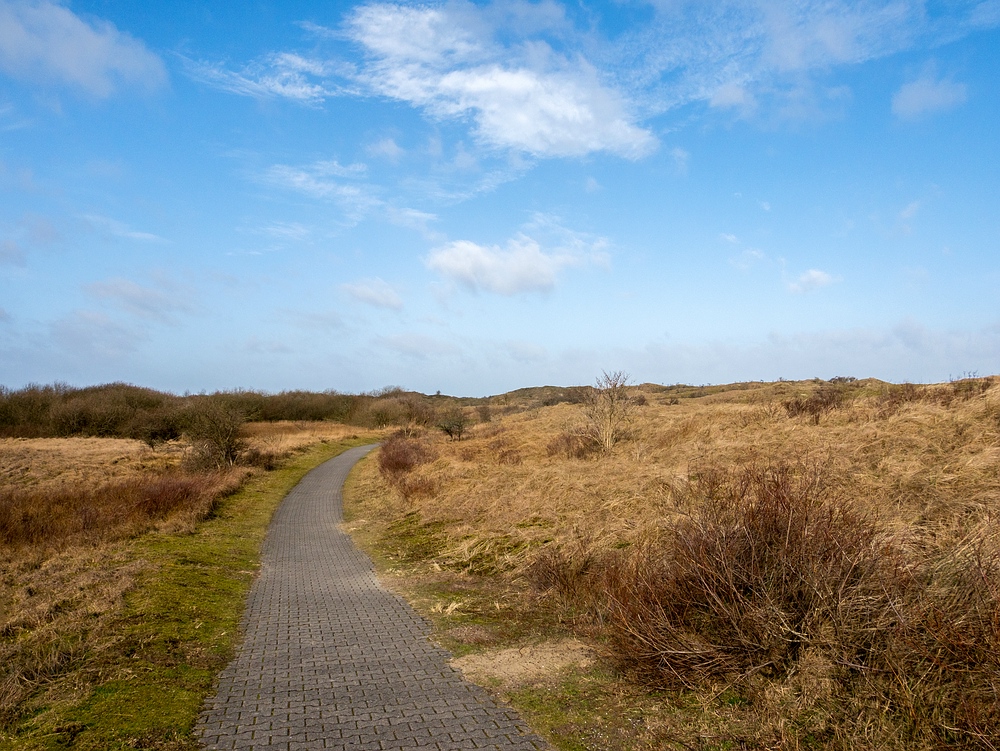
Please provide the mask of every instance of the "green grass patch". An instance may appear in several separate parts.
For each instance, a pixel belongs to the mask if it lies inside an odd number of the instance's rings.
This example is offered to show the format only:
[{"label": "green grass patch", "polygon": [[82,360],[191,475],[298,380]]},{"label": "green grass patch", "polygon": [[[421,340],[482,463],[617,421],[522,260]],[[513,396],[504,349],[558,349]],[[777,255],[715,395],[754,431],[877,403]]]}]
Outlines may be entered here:
[{"label": "green grass patch", "polygon": [[380,546],[385,557],[402,563],[413,564],[438,555],[443,549],[444,539],[440,532],[445,523],[422,523],[418,512],[412,512],[391,523],[384,529],[379,538]]},{"label": "green grass patch", "polygon": [[0,750],[76,749],[110,751],[121,749],[198,749],[192,731],[205,698],[212,692],[215,677],[234,655],[239,638],[239,626],[249,588],[259,564],[260,547],[275,508],[308,471],[351,447],[371,442],[364,438],[340,443],[322,443],[271,472],[253,478],[236,493],[221,500],[215,513],[189,534],[148,534],[122,544],[127,562],[142,561],[145,568],[117,611],[87,642],[87,652],[71,670],[41,688],[32,702],[32,710],[0,733]]}]

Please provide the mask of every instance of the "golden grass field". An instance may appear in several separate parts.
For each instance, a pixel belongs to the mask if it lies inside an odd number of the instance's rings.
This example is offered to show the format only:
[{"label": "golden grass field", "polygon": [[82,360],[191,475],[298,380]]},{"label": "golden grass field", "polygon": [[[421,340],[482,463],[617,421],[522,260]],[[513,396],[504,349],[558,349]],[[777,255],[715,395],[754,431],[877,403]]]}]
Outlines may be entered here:
[{"label": "golden grass field", "polygon": [[[607,723],[628,704],[645,707],[614,748],[1000,748],[1000,527],[1000,379],[975,379],[922,387],[871,382],[741,384],[702,390],[632,387],[637,400],[625,437],[609,452],[577,450],[587,422],[581,405],[563,404],[519,411],[516,404],[493,409],[494,420],[476,425],[458,442],[435,431],[411,430],[396,439],[403,457],[381,471],[376,456],[358,471],[349,495],[353,530],[367,528],[371,548],[388,555],[388,574],[433,618],[441,617],[444,640],[461,651],[528,654],[577,638],[603,657],[591,677],[620,699],[605,701]],[[503,619],[528,621],[545,611],[553,630],[504,636]],[[781,596],[813,601],[801,620],[768,631],[768,621],[787,617]],[[719,599],[720,586],[738,601],[686,602],[684,614],[658,597],[671,593]],[[767,539],[750,538],[775,531],[751,520],[762,508],[789,529]],[[596,727],[582,720],[559,742],[570,749]],[[498,666],[493,683],[514,699],[536,679],[513,687]],[[832,406],[799,414],[794,406],[836,391]],[[762,579],[747,585],[738,569],[750,561]],[[767,653],[747,665],[740,654]],[[536,716],[542,724],[552,719],[551,707]],[[521,699],[530,715],[534,698]],[[480,658],[474,670],[488,675]]]},{"label": "golden grass field", "polygon": [[[927,386],[895,385],[874,381],[748,383],[714,387],[631,386],[630,417],[610,452],[591,441],[585,403],[552,403],[586,393],[580,389],[522,390],[463,408],[470,426],[458,441],[428,424],[404,426],[352,474],[345,498],[347,528],[376,559],[382,577],[436,624],[436,638],[456,653],[456,667],[514,705],[560,749],[865,749],[1000,748],[1000,378],[978,378]],[[153,448],[134,440],[89,438],[0,440],[0,483],[5,540],[0,549],[0,736],[42,707],[73,706],[104,678],[87,672],[95,654],[115,653],[126,595],[150,574],[130,541],[163,533],[183,546],[183,535],[200,529],[223,497],[274,462],[318,443],[355,439],[359,429],[330,422],[246,424],[247,449],[262,463],[221,470],[193,464],[191,447],[179,440]],[[194,748],[182,732],[148,747]],[[76,725],[57,732],[52,743],[73,743]]]},{"label": "golden grass field", "polygon": [[[613,545],[637,538],[675,509],[674,499],[693,477],[708,471],[762,463],[787,463],[804,471],[821,470],[826,494],[861,502],[902,535],[938,534],[994,512],[1000,499],[1000,389],[994,387],[976,398],[943,404],[923,399],[887,407],[878,384],[862,384],[853,403],[824,415],[819,424],[787,416],[781,400],[809,393],[814,383],[758,385],[669,404],[670,395],[647,395],[647,404],[635,410],[629,438],[620,442],[611,454],[578,459],[550,450],[550,443],[585,423],[580,406],[566,404],[510,414],[473,427],[464,441],[452,441],[431,430],[416,439],[429,446],[435,459],[416,468],[407,478],[422,485],[402,507],[418,511],[425,522],[447,522],[449,545],[442,555],[459,564],[496,537],[510,538],[506,545],[517,552],[496,562],[501,569],[516,568],[533,545],[586,540],[589,546]],[[951,388],[947,385],[929,388],[930,395]],[[374,482],[377,467],[365,470]]]}]

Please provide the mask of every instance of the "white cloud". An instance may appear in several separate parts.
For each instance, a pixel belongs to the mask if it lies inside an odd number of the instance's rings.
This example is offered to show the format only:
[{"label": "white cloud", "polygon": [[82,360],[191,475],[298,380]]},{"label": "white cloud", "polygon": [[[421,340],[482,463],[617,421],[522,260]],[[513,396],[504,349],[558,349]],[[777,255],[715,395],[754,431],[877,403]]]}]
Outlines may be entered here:
[{"label": "white cloud", "polygon": [[7,104],[0,104],[0,131],[9,132],[23,129],[31,126],[33,122],[29,119],[21,116],[18,111],[13,105]]},{"label": "white cloud", "polygon": [[446,237],[439,231],[432,229],[431,225],[438,221],[439,217],[435,214],[411,208],[403,208],[389,207],[387,211],[387,217],[390,222],[398,226],[417,231],[430,241],[437,242],[442,240]]},{"label": "white cloud", "polygon": [[701,100],[714,107],[734,109],[741,117],[756,114],[780,119],[814,119],[840,115],[849,103],[849,92],[842,87],[824,89],[831,69],[863,63],[909,50],[932,49],[984,27],[1000,25],[1000,12],[984,13],[974,0],[936,7],[934,14],[927,11],[925,3],[912,0],[713,0],[651,0],[657,12],[643,27],[615,39],[615,48],[603,56],[631,86],[634,100],[640,101],[651,111],[663,111]]},{"label": "white cloud", "polygon": [[315,105],[327,98],[345,92],[342,88],[331,83],[330,78],[339,68],[326,61],[308,58],[292,53],[274,53],[259,61],[253,63],[238,72],[229,70],[219,64],[196,61],[181,57],[190,76],[217,89],[234,94],[259,98],[284,98]]},{"label": "white cloud", "polygon": [[259,229],[260,232],[269,236],[284,240],[301,242],[307,240],[311,237],[312,231],[308,227],[296,222],[272,222],[272,223]]},{"label": "white cloud", "polygon": [[900,219],[906,221],[912,220],[917,214],[923,203],[919,200],[914,200],[908,204],[905,208],[900,211],[899,216]]},{"label": "white cloud", "polygon": [[537,345],[522,341],[512,340],[504,343],[503,346],[506,351],[513,360],[523,363],[532,363],[544,361],[548,356],[546,349]]},{"label": "white cloud", "polygon": [[372,155],[384,158],[393,163],[397,162],[406,152],[391,138],[384,138],[374,143],[370,144],[367,150]]},{"label": "white cloud", "polygon": [[81,217],[94,229],[102,234],[123,239],[147,242],[168,242],[163,238],[151,233],[135,230],[120,221],[99,215],[88,214]]},{"label": "white cloud", "polygon": [[0,307],[0,323],[7,323],[12,322],[13,318],[4,308]]},{"label": "white cloud", "polygon": [[274,185],[301,193],[315,199],[333,201],[340,205],[350,220],[356,221],[382,204],[381,200],[372,194],[370,187],[364,184],[348,183],[335,178],[355,180],[365,175],[367,168],[362,163],[345,166],[334,160],[325,160],[309,165],[298,167],[276,164],[266,171],[263,177],[265,181]]},{"label": "white cloud", "polygon": [[711,95],[708,99],[710,106],[718,108],[733,108],[749,114],[756,109],[757,105],[756,99],[744,86],[731,82],[720,85]]},{"label": "white cloud", "polygon": [[826,272],[815,269],[811,269],[806,271],[794,280],[787,283],[787,287],[791,292],[799,294],[807,292],[827,286],[839,281],[840,279]]},{"label": "white cloud", "polygon": [[679,175],[686,175],[688,171],[688,167],[690,159],[690,153],[684,149],[676,146],[670,153],[671,157],[674,161],[675,169]]},{"label": "white cloud", "polygon": [[394,310],[400,310],[403,306],[403,300],[393,287],[380,278],[374,278],[341,285],[342,289],[353,298],[362,302],[378,307]]},{"label": "white cloud", "polygon": [[45,82],[52,81],[78,88],[93,96],[106,98],[122,85],[134,85],[148,89],[156,88],[166,81],[166,70],[160,58],[148,50],[143,43],[120,31],[111,23],[99,20],[88,23],[60,4],[46,0],[0,1],[0,70],[16,78]]},{"label": "white cloud", "polygon": [[487,247],[468,241],[454,241],[432,251],[426,262],[428,267],[474,290],[483,290],[509,296],[528,291],[548,291],[554,286],[557,271],[573,262],[569,257],[545,253],[537,243],[529,238],[522,236],[508,241],[506,249],[495,246]]},{"label": "white cloud", "polygon": [[528,292],[544,292],[553,289],[558,273],[564,269],[588,263],[607,263],[606,249],[607,241],[602,238],[593,239],[563,228],[547,217],[540,216],[524,228],[534,234],[553,237],[552,249],[547,250],[537,239],[522,232],[508,240],[505,246],[485,246],[466,240],[454,241],[434,249],[425,260],[426,266],[473,291],[485,291],[507,296]]},{"label": "white cloud", "polygon": [[270,339],[262,339],[256,336],[252,336],[244,342],[243,347],[244,351],[258,355],[283,355],[292,353],[294,350],[285,341]]},{"label": "white cloud", "polygon": [[467,240],[452,241],[434,249],[425,260],[427,267],[473,291],[484,291],[507,296],[530,292],[546,292],[554,287],[559,273],[564,269],[588,264],[607,265],[607,240],[571,230],[561,225],[555,217],[537,213],[522,229],[502,247],[498,245],[486,246]]},{"label": "white cloud", "polygon": [[144,319],[169,322],[173,313],[189,311],[191,307],[187,301],[188,292],[162,280],[158,288],[143,286],[124,278],[114,278],[109,280],[85,285],[84,289],[92,296],[110,302],[132,315]]},{"label": "white cloud", "polygon": [[477,137],[488,146],[523,151],[539,156],[577,156],[604,150],[633,160],[649,153],[657,146],[654,135],[633,123],[624,94],[601,81],[597,69],[578,54],[570,57],[557,54],[543,40],[528,40],[505,47],[493,41],[485,16],[476,16],[471,7],[457,6],[409,8],[390,4],[372,4],[358,8],[345,25],[348,36],[367,50],[370,59],[358,78],[379,94],[420,107],[434,117],[455,119],[470,118],[475,122]]},{"label": "white cloud", "polygon": [[892,100],[892,112],[899,118],[910,120],[929,114],[952,109],[964,103],[967,98],[967,85],[944,79],[936,80],[932,69],[927,69],[920,78],[905,84],[897,91]]}]

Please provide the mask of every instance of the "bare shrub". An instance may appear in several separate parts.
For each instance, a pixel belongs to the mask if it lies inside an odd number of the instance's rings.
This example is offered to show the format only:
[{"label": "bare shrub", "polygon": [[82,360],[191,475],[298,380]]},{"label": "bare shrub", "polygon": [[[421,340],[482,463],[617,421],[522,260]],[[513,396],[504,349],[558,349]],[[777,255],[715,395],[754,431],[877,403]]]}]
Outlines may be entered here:
[{"label": "bare shrub", "polygon": [[280,462],[283,457],[282,453],[271,450],[254,447],[249,447],[244,453],[242,457],[242,463],[249,466],[259,468],[267,471],[271,471],[277,468]]},{"label": "bare shrub", "polygon": [[925,398],[927,392],[927,388],[910,383],[891,384],[884,388],[877,401],[880,415],[884,417],[896,413],[903,405],[919,401]]},{"label": "bare shrub", "polygon": [[616,442],[624,436],[632,417],[636,404],[630,397],[628,391],[629,375],[623,371],[605,372],[596,380],[596,386],[588,393],[584,408],[584,412],[597,440],[605,451],[610,451]]},{"label": "bare shrub", "polygon": [[737,474],[706,473],[693,513],[668,525],[662,533],[620,556],[607,572],[607,618],[611,642],[620,661],[657,685],[693,685],[710,678],[787,674],[806,648],[821,649],[842,666],[865,663],[895,619],[897,558],[881,544],[875,524],[849,507],[819,500],[815,478],[796,475],[787,467],[749,469]]},{"label": "bare shrub", "polygon": [[379,449],[378,463],[380,471],[391,482],[410,472],[419,465],[432,461],[435,457],[433,452],[426,443],[397,434],[384,441]]},{"label": "bare shrub", "polygon": [[228,394],[217,394],[206,397],[199,397],[189,411],[187,419],[187,431],[194,445],[191,461],[196,468],[211,467],[221,468],[233,466],[239,462],[248,447],[243,427],[254,414],[252,404],[248,404],[239,392]]},{"label": "bare shrub", "polygon": [[964,400],[970,399],[985,394],[994,384],[994,377],[979,377],[970,373],[970,375],[951,382],[951,389],[954,395],[957,399]]},{"label": "bare shrub", "polygon": [[437,492],[437,485],[432,479],[411,474],[416,467],[434,460],[436,456],[432,448],[420,440],[409,438],[401,431],[390,438],[381,445],[378,457],[379,470],[389,483],[402,495],[405,500],[410,501],[417,497],[431,497]]}]

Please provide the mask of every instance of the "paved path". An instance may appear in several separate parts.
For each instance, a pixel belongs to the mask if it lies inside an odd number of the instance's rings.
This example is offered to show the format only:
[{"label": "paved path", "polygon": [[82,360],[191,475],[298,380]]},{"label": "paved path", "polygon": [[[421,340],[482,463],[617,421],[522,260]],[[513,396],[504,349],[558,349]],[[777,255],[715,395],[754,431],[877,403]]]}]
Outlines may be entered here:
[{"label": "paved path", "polygon": [[497,706],[483,690],[465,682],[448,663],[448,653],[428,642],[428,626],[404,601],[379,586],[370,561],[337,526],[342,517],[341,488],[349,470],[371,447],[353,448],[310,472],[285,499],[273,518],[263,549],[262,571],[252,587],[243,624],[245,639],[236,659],[222,672],[218,695],[207,702],[196,731],[207,749],[356,749],[360,751],[391,749],[486,749],[524,751],[548,748],[540,738],[531,734],[511,709]]}]

